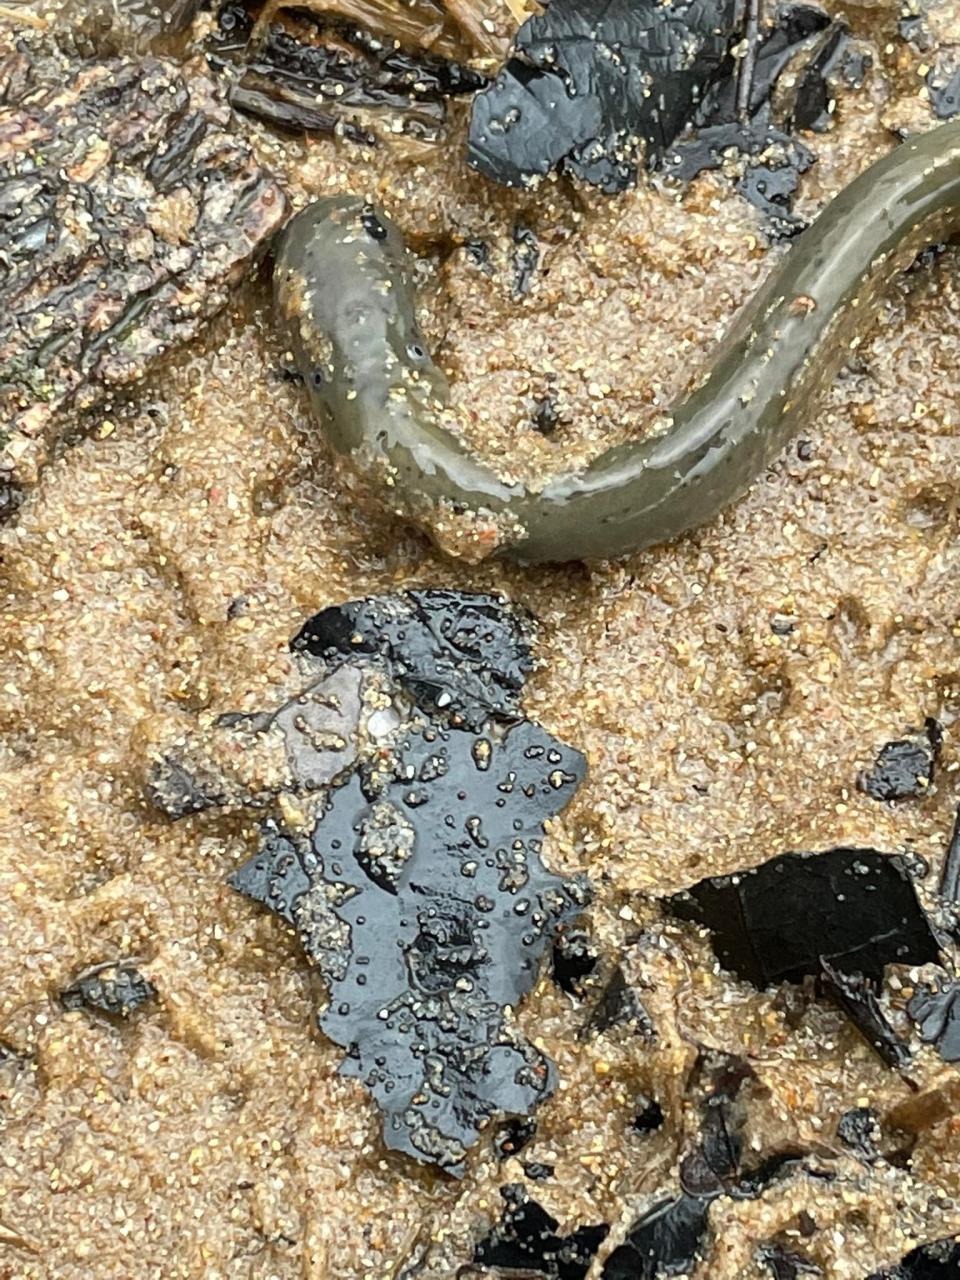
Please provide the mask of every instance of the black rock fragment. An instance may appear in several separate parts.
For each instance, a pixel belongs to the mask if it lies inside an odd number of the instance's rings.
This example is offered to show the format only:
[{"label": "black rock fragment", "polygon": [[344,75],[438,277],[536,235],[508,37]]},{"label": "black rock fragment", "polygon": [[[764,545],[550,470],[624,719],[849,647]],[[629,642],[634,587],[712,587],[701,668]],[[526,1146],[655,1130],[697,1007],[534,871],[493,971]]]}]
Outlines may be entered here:
[{"label": "black rock fragment", "polygon": [[832,20],[819,6],[810,4],[781,5],[769,30],[748,29],[738,76],[720,77],[709,89],[694,117],[692,134],[676,139],[663,161],[666,172],[685,181],[701,172],[722,166],[733,151],[745,157],[737,182],[737,190],[768,217],[771,232],[782,235],[796,234],[805,224],[789,210],[800,177],[815,161],[813,150],[794,135],[801,130],[823,131],[830,126],[834,83],[843,73],[852,50],[844,23]]},{"label": "black rock fragment", "polygon": [[815,1276],[821,1274],[820,1270],[801,1254],[780,1244],[772,1244],[761,1247],[760,1254],[761,1261],[767,1266],[774,1280],[801,1280],[805,1276]]},{"label": "black rock fragment", "polygon": [[954,824],[941,875],[939,894],[944,902],[952,906],[960,906],[960,806],[955,813]]},{"label": "black rock fragment", "polygon": [[710,1201],[699,1197],[682,1194],[674,1198],[662,1200],[653,1205],[632,1227],[625,1241],[608,1256],[602,1271],[603,1280],[654,1280],[658,1277],[681,1274],[692,1269],[700,1258],[707,1231]]},{"label": "black rock fragment", "polygon": [[897,858],[869,849],[839,848],[820,853],[788,853],[736,874],[703,880],[667,900],[668,908],[681,918],[695,921],[711,931],[714,951],[723,966],[762,989],[783,981],[801,982],[805,976],[820,976],[824,959],[841,974],[858,973],[879,984],[888,963],[921,964],[938,959],[938,943],[910,880]]},{"label": "black rock fragment", "polygon": [[[469,137],[468,162],[492,179],[514,187],[556,169],[569,171],[607,191],[620,191],[634,182],[641,159],[683,180],[724,163],[732,150],[749,159],[740,168],[738,190],[769,216],[774,232],[790,235],[804,225],[788,208],[800,176],[815,160],[813,152],[795,137],[797,131],[829,128],[836,83],[858,84],[867,64],[850,44],[845,25],[811,3],[781,5],[767,29],[744,18],[745,7],[725,0],[677,0],[669,6],[650,0],[551,0],[544,13],[530,18],[518,32],[514,54],[493,83],[474,98]],[[738,59],[730,52],[739,43]]]},{"label": "black rock fragment", "polygon": [[477,1265],[556,1280],[583,1280],[596,1253],[609,1231],[607,1224],[584,1226],[565,1236],[557,1235],[558,1221],[537,1202],[529,1198],[520,1184],[510,1184],[500,1189],[506,1205],[502,1218],[490,1234],[476,1246],[473,1260]]},{"label": "black rock fragment", "polygon": [[901,1071],[910,1064],[912,1056],[908,1047],[890,1024],[879,1003],[873,983],[861,974],[844,972],[823,959],[823,971],[820,982],[821,989],[836,1003],[887,1066]]},{"label": "black rock fragment", "polygon": [[553,1177],[555,1172],[555,1166],[540,1162],[524,1162],[522,1166],[527,1177],[535,1181],[546,1181]]},{"label": "black rock fragment", "polygon": [[907,1254],[899,1264],[891,1269],[871,1275],[867,1280],[955,1280],[960,1271],[960,1241],[955,1238],[937,1241],[918,1247]]},{"label": "black rock fragment", "polygon": [[881,1134],[879,1115],[873,1108],[859,1107],[844,1112],[837,1125],[837,1137],[845,1146],[866,1163],[871,1163],[878,1159],[882,1153],[879,1145]]},{"label": "black rock fragment", "polygon": [[737,182],[737,191],[773,220],[778,234],[789,234],[802,229],[804,224],[790,212],[790,202],[799,184],[799,177],[811,167],[815,159],[813,152],[805,145],[769,123],[747,124],[730,121],[698,128],[695,134],[679,141],[672,147],[664,165],[665,171],[678,180],[688,181],[703,171],[720,168],[729,152],[736,151],[747,157],[764,157],[746,165]]},{"label": "black rock fragment", "polygon": [[935,1044],[939,1054],[947,1062],[960,1062],[960,982],[955,979],[944,979],[938,984],[921,984],[907,1005],[907,1013],[917,1026],[922,1042]]},{"label": "black rock fragment", "polygon": [[476,728],[489,716],[518,717],[523,683],[532,666],[530,646],[530,618],[520,608],[494,596],[443,590],[416,590],[328,607],[307,621],[291,643],[291,648],[332,663],[359,654],[375,654],[384,660],[393,678],[406,689],[424,711],[450,716],[453,722]]},{"label": "black rock fragment", "polygon": [[598,954],[595,944],[588,934],[578,930],[561,935],[555,943],[552,952],[552,975],[557,984],[570,995],[581,998],[584,994],[584,980],[594,972],[598,961]]},{"label": "black rock fragment", "polygon": [[653,1022],[634,988],[627,983],[622,968],[618,965],[614,969],[599,998],[590,1013],[580,1033],[581,1037],[603,1033],[617,1026],[628,1026],[643,1036],[652,1038],[655,1034]]},{"label": "black rock fragment", "polygon": [[859,775],[857,782],[858,789],[874,799],[882,801],[895,801],[927,793],[933,780],[935,768],[942,744],[942,728],[934,718],[928,717],[921,731],[912,731],[902,739],[889,742],[882,747],[872,767]]},{"label": "black rock fragment", "polygon": [[583,881],[564,881],[545,871],[540,860],[544,820],[562,810],[583,776],[583,758],[528,720],[479,734],[413,722],[390,758],[359,769],[332,793],[309,838],[295,838],[277,829],[267,834],[260,852],[233,876],[233,886],[275,910],[296,927],[308,955],[329,983],[330,1003],[318,1020],[326,1035],[350,1051],[340,1070],[363,1081],[384,1112],[386,1145],[459,1173],[467,1148],[495,1112],[526,1114],[552,1089],[552,1071],[544,1056],[507,1025],[503,1012],[531,988],[554,930],[580,912],[588,899]]},{"label": "black rock fragment", "polygon": [[634,183],[642,148],[650,159],[658,158],[691,118],[692,111],[713,79],[733,66],[728,51],[734,32],[736,4],[731,0],[678,0],[667,7],[650,0],[552,0],[545,12],[527,19],[517,35],[514,55],[502,68],[494,84],[475,96],[470,126],[468,162],[495,181],[514,187],[559,166],[610,192],[621,190]]},{"label": "black rock fragment", "polygon": [[76,978],[60,995],[61,1002],[67,1010],[93,1009],[111,1016],[126,1019],[139,1007],[157,995],[154,985],[140,973],[136,966],[128,962],[108,962],[90,968]]}]

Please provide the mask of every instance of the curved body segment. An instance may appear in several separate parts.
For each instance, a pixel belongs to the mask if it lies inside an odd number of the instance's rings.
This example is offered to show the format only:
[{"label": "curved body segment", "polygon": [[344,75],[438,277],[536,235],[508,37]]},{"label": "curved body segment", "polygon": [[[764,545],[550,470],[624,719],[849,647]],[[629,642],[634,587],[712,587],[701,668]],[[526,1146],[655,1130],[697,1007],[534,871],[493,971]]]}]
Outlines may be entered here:
[{"label": "curved body segment", "polygon": [[429,528],[444,518],[491,520],[498,531],[487,551],[528,562],[611,558],[663,541],[709,520],[746,489],[815,409],[818,399],[871,323],[883,288],[925,248],[960,226],[960,120],[900,145],[845,187],[795,243],[732,327],[700,386],[670,411],[659,434],[613,447],[580,471],[551,480],[539,491],[505,483],[440,422],[448,390],[416,326],[410,263],[399,232],[383,213],[352,196],[318,200],[293,219],[285,234],[275,272],[275,293],[301,371],[331,447],[363,469],[379,468],[388,505]]}]

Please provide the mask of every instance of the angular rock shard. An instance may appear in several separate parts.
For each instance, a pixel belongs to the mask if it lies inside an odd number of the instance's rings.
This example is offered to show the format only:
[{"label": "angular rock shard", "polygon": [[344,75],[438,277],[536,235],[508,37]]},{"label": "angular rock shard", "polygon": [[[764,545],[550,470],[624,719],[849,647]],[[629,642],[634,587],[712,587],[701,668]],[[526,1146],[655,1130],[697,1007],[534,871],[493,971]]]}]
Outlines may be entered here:
[{"label": "angular rock shard", "polygon": [[938,943],[910,880],[897,858],[871,849],[839,848],[820,853],[787,853],[740,873],[704,880],[668,900],[669,909],[682,918],[695,921],[711,930],[713,947],[722,965],[761,989],[783,981],[800,982],[807,976],[820,976],[824,959],[840,973],[859,973],[879,984],[886,964],[921,964],[938,959]]}]

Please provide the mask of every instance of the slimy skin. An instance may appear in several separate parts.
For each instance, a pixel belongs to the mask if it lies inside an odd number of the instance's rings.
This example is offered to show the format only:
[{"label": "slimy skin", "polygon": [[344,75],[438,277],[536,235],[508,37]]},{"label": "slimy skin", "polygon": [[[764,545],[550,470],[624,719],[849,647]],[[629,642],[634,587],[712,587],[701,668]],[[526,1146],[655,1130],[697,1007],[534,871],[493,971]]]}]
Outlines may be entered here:
[{"label": "slimy skin", "polygon": [[818,399],[874,321],[883,289],[924,247],[960,228],[960,120],[898,146],[843,190],[798,239],[733,326],[699,387],[669,412],[658,435],[609,449],[583,470],[551,480],[539,491],[505,482],[466,449],[439,420],[448,390],[417,329],[410,263],[400,234],[384,214],[354,197],[321,198],[293,219],[284,236],[275,274],[275,298],[327,440],[355,466],[377,472],[390,508],[433,529],[447,517],[487,522],[489,543],[468,555],[506,554],[525,562],[612,558],[658,543],[708,521],[746,489],[816,410]]}]

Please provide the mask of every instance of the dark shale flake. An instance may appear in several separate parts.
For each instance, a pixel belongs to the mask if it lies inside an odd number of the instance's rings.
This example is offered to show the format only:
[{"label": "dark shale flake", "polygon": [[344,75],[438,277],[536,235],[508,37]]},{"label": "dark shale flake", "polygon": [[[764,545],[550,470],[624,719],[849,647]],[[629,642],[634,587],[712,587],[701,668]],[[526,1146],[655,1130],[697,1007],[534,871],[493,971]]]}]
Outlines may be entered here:
[{"label": "dark shale flake", "polygon": [[750,25],[745,7],[725,0],[676,0],[668,5],[649,0],[551,0],[544,12],[529,19],[518,32],[514,53],[492,84],[474,97],[467,161],[492,179],[513,187],[557,169],[571,172],[611,193],[634,184],[641,159],[683,180],[728,162],[731,151],[741,153],[737,190],[766,214],[774,234],[793,234],[805,225],[788,208],[801,174],[815,162],[814,153],[795,136],[798,130],[822,131],[830,127],[836,86],[861,83],[867,60],[851,43],[845,24],[811,4],[787,4],[769,14],[765,25]]},{"label": "dark shale flake", "polygon": [[907,1013],[917,1026],[922,1042],[935,1044],[939,1054],[946,1062],[960,1062],[960,980],[945,978],[938,984],[921,984],[907,1006]]},{"label": "dark shale flake", "polygon": [[871,980],[858,973],[847,973],[822,960],[821,990],[831,997],[888,1067],[902,1070],[910,1064],[912,1056],[908,1047],[891,1025],[879,1002],[877,992]]},{"label": "dark shale flake", "polygon": [[580,1227],[565,1236],[557,1235],[558,1221],[536,1201],[529,1198],[520,1184],[510,1184],[500,1189],[506,1206],[501,1220],[489,1235],[476,1246],[473,1260],[477,1265],[553,1280],[584,1280],[593,1258],[609,1232],[607,1224]]},{"label": "dark shale flake", "polygon": [[956,1239],[945,1239],[920,1246],[908,1253],[898,1265],[888,1270],[871,1275],[867,1280],[955,1280],[960,1271],[960,1242]]},{"label": "dark shale flake", "polygon": [[875,800],[893,801],[926,794],[932,783],[936,764],[942,744],[942,728],[935,719],[928,717],[922,730],[911,732],[903,738],[886,743],[880,750],[872,767],[862,772],[857,781],[857,788]]},{"label": "dark shale flake", "polygon": [[610,192],[621,190],[634,183],[643,146],[649,158],[658,158],[686,124],[705,89],[721,71],[733,67],[728,50],[734,34],[734,0],[677,0],[667,7],[652,0],[552,0],[545,11],[528,19],[517,34],[514,56],[502,68],[493,85],[475,96],[470,127],[468,162],[494,180],[513,186],[560,166]]},{"label": "dark shale flake", "polygon": [[798,982],[821,973],[823,959],[841,973],[859,973],[879,984],[888,963],[920,964],[938,959],[938,944],[910,880],[897,858],[868,849],[840,848],[820,853],[786,853],[753,868],[727,876],[705,879],[667,900],[668,908],[683,919],[695,921],[711,930],[713,948],[722,965],[761,989],[783,981]]},{"label": "dark shale flake", "polygon": [[659,1201],[640,1217],[631,1229],[624,1243],[614,1249],[605,1262],[602,1273],[603,1280],[654,1280],[660,1276],[678,1275],[691,1270],[701,1256],[707,1230],[710,1201],[696,1196],[682,1194],[674,1198]]},{"label": "dark shale flake", "polygon": [[155,997],[156,989],[131,962],[111,962],[93,967],[77,977],[61,994],[60,999],[66,1010],[93,1009],[115,1017],[127,1018],[141,1005]]},{"label": "dark shale flake", "polygon": [[308,840],[269,829],[260,852],[233,876],[233,886],[267,905],[296,927],[307,951],[329,984],[330,1003],[318,1020],[328,1036],[349,1051],[340,1070],[363,1081],[383,1111],[386,1145],[459,1174],[464,1155],[488,1120],[498,1112],[526,1115],[552,1089],[552,1066],[503,1017],[504,1006],[513,1006],[534,984],[542,956],[559,926],[575,917],[586,903],[586,886],[548,873],[540,862],[544,820],[564,808],[584,774],[583,758],[530,721],[495,730],[486,725],[487,768],[476,768],[478,735],[412,723],[390,769],[359,769],[332,793]]},{"label": "dark shale flake", "polygon": [[320,790],[353,765],[357,757],[364,674],[356,667],[343,667],[314,680],[304,682],[278,706],[255,714],[226,713],[208,731],[188,736],[168,748],[151,766],[144,790],[151,804],[173,818],[228,804],[263,806],[282,792],[308,793]]},{"label": "dark shale flake", "polygon": [[627,983],[622,968],[618,965],[614,969],[607,983],[582,1028],[580,1037],[607,1032],[617,1026],[628,1026],[641,1035],[652,1038],[655,1034],[655,1029],[651,1018],[635,989]]},{"label": "dark shale flake", "polygon": [[291,648],[331,662],[366,653],[380,655],[394,679],[407,690],[421,708],[430,713],[439,712],[471,728],[478,728],[490,714],[517,718],[523,683],[532,666],[529,617],[518,607],[495,596],[436,589],[409,591],[331,606],[309,619],[292,641]]}]

